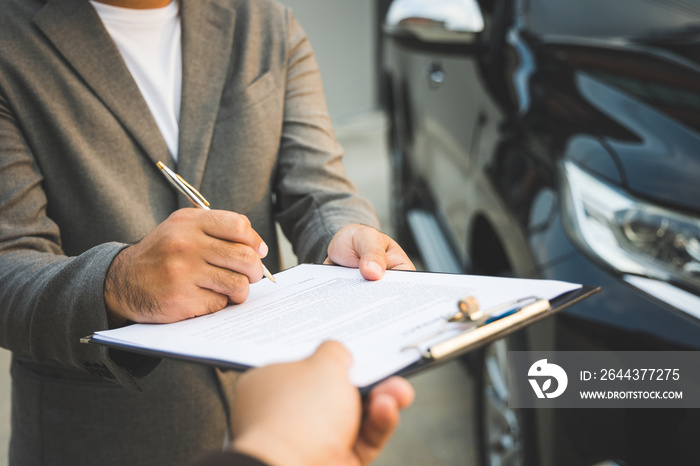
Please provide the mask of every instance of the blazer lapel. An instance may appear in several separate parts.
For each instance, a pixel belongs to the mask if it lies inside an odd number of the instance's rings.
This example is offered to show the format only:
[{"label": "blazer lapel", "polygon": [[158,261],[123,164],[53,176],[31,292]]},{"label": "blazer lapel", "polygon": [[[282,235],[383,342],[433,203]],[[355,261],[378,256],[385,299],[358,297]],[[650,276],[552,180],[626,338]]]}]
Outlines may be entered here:
[{"label": "blazer lapel", "polygon": [[173,163],[164,140],[147,105],[123,60],[119,51],[101,22],[93,7],[85,0],[52,0],[33,18],[37,25],[93,91],[111,111],[154,163],[161,160]]},{"label": "blazer lapel", "polygon": [[235,11],[222,0],[181,0],[183,70],[179,141],[178,170],[182,176],[198,189],[201,185],[204,171],[230,62],[235,24]]}]

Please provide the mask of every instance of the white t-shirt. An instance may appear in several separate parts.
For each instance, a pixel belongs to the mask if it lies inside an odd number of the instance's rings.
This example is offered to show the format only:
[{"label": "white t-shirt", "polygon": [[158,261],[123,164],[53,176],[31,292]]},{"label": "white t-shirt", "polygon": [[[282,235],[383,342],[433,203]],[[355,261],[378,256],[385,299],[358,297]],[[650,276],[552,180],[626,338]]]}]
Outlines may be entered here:
[{"label": "white t-shirt", "polygon": [[172,156],[177,160],[182,73],[181,50],[181,32],[178,0],[173,0],[166,7],[153,9],[132,9],[117,7],[93,1],[89,2],[94,6],[104,25],[119,49],[124,60],[151,111]]}]

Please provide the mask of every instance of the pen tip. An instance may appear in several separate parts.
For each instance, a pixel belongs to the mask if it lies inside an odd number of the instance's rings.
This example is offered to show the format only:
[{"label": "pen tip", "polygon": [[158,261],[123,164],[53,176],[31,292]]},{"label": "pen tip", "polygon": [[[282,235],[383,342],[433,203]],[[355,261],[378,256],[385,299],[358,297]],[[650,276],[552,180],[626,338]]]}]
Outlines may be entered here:
[{"label": "pen tip", "polygon": [[158,161],[157,163],[157,167],[162,170],[165,166],[161,161]]},{"label": "pen tip", "polygon": [[276,279],[274,277],[270,272],[264,264],[263,267],[263,275],[271,281],[271,282],[276,283]]}]

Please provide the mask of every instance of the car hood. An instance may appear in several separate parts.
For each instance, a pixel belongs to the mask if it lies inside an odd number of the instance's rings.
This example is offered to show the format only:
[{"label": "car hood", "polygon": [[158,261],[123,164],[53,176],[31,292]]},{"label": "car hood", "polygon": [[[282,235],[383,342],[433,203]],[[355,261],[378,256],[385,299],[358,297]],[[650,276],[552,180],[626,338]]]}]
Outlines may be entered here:
[{"label": "car hood", "polygon": [[[576,84],[582,96],[602,113],[628,131],[629,137],[621,138],[605,137],[604,142],[614,159],[614,166],[619,171],[619,180],[628,191],[640,197],[684,210],[700,212],[700,133],[658,109],[639,100],[629,94],[617,83],[612,83],[599,76],[578,72],[576,78]],[[700,120],[700,111],[694,115]],[[607,176],[613,180],[618,177]]]}]

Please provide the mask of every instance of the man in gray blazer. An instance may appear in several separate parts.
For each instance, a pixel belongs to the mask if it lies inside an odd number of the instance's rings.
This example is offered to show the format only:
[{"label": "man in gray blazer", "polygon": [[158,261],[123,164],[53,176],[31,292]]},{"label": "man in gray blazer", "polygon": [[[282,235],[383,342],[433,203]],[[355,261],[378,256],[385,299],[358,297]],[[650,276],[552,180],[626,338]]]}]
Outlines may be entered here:
[{"label": "man in gray blazer", "polygon": [[[234,374],[177,362],[148,358],[78,343],[81,336],[129,322],[166,322],[215,311],[228,303],[245,300],[249,284],[262,278],[262,256],[271,271],[279,269],[275,221],[280,223],[301,262],[327,262],[359,268],[367,279],[379,279],[384,269],[413,267],[398,245],[372,227],[378,224],[372,208],[358,196],[345,176],[324,101],[316,62],[306,37],[289,10],[272,0],[180,0],[161,30],[177,40],[164,41],[169,67],[167,93],[154,81],[137,42],[119,26],[119,10],[108,11],[85,0],[0,0],[0,345],[13,351],[13,376],[11,464],[175,465],[187,462],[205,450],[220,448],[228,430]],[[182,209],[190,204],[165,181],[155,164],[160,160],[173,167],[219,210]],[[168,6],[169,0],[102,0],[117,6],[146,9],[145,25],[151,12]]]}]

